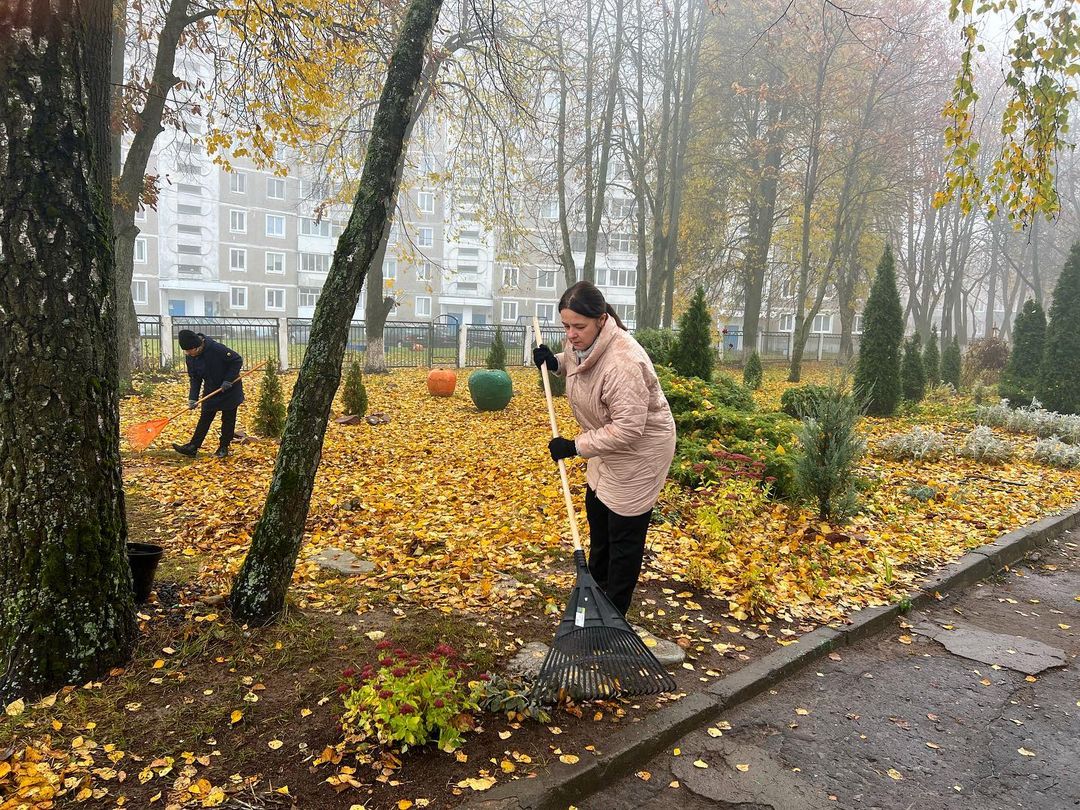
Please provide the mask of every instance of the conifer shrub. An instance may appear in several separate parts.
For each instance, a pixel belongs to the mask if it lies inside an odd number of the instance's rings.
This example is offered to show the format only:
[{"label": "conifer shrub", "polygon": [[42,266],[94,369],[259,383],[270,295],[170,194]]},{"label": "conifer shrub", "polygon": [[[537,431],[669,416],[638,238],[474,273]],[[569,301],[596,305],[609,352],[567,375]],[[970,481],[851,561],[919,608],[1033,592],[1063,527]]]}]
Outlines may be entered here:
[{"label": "conifer shrub", "polygon": [[859,397],[865,400],[867,413],[876,416],[887,416],[894,413],[902,395],[900,346],[903,336],[903,314],[897,288],[892,248],[887,245],[878,266],[864,311],[864,328],[855,376],[854,387]]},{"label": "conifer shrub", "polygon": [[936,324],[932,329],[923,352],[923,368],[927,386],[931,388],[936,387],[940,382],[940,355],[938,331]]},{"label": "conifer shrub", "polygon": [[358,360],[354,360],[351,364],[342,388],[342,403],[346,414],[363,417],[366,413],[368,406],[368,397],[362,376],[362,365]]},{"label": "conifer shrub", "polygon": [[755,349],[751,354],[743,370],[743,384],[748,388],[752,390],[758,390],[762,384],[763,374],[763,367],[758,353]]},{"label": "conifer shrub", "polygon": [[699,378],[681,376],[665,366],[657,366],[656,370],[661,386],[673,414],[709,409],[715,406],[721,405],[738,410],[753,411],[756,407],[751,392],[726,373],[717,373],[712,380],[707,382]]},{"label": "conifer shrub", "polygon": [[925,396],[926,381],[923,366],[921,340],[917,332],[905,342],[901,373],[904,399],[914,402],[920,402]]},{"label": "conifer shrub", "polygon": [[254,418],[253,430],[258,435],[269,438],[280,439],[283,433],[286,415],[283,394],[278,374],[277,359],[271,358],[264,368]]},{"label": "conifer shrub", "polygon": [[862,411],[856,398],[834,386],[827,397],[817,400],[804,417],[798,433],[800,446],[794,454],[793,469],[796,492],[805,500],[817,506],[819,517],[825,520],[842,520],[851,515],[858,509],[856,466],[866,450],[866,442],[857,430]]},{"label": "conifer shrub", "polygon": [[1054,291],[1046,332],[1044,352],[1037,391],[1038,398],[1047,408],[1061,413],[1080,414],[1080,242],[1074,242]]},{"label": "conifer shrub", "polygon": [[497,326],[494,338],[486,358],[486,368],[490,370],[501,370],[505,371],[506,365],[506,347],[502,337],[501,326]]},{"label": "conifer shrub", "polygon": [[707,381],[711,378],[715,361],[715,353],[712,343],[711,330],[712,320],[707,306],[703,287],[698,286],[688,308],[680,318],[678,334],[670,359],[672,367],[681,375],[687,377],[696,377]]},{"label": "conifer shrub", "polygon": [[643,347],[654,364],[670,365],[672,351],[677,341],[677,336],[675,331],[671,329],[639,329],[633,335],[634,339]]},{"label": "conifer shrub", "polygon": [[961,382],[962,364],[961,353],[957,336],[953,336],[952,340],[946,347],[942,355],[940,372],[942,383],[950,384],[955,390],[959,390]]},{"label": "conifer shrub", "polygon": [[1047,324],[1045,314],[1041,306],[1034,299],[1028,299],[1014,320],[1012,335],[1013,342],[999,386],[999,394],[1014,407],[1028,405],[1035,397],[1044,350]]}]

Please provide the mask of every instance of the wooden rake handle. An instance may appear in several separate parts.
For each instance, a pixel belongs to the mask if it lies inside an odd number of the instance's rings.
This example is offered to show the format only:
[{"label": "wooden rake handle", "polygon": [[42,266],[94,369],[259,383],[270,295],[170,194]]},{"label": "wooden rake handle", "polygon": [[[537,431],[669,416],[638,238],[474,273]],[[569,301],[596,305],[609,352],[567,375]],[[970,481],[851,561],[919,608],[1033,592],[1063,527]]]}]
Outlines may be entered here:
[{"label": "wooden rake handle", "polygon": [[[583,550],[579,534],[577,519],[569,485],[565,462],[561,458],[558,463],[563,493],[575,551]],[[550,384],[549,373],[546,362],[540,368],[553,438],[559,437],[559,433]],[[533,316],[533,326],[536,345],[540,346],[542,341],[540,326],[538,318]]]},{"label": "wooden rake handle", "polygon": [[[240,381],[244,377],[262,368],[269,362],[267,360],[255,366],[240,374],[236,379],[231,382],[235,383]],[[203,396],[194,403],[197,406],[206,400],[220,393],[224,389],[219,388]],[[169,421],[176,418],[193,409],[186,407],[184,409],[169,417]]]}]

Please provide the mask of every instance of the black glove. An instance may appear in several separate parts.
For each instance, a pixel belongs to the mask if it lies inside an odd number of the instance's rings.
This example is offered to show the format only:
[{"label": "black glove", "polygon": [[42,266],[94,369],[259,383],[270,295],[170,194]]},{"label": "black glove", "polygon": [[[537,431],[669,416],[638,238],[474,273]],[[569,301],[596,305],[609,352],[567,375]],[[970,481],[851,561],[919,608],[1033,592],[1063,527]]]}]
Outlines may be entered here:
[{"label": "black glove", "polygon": [[557,462],[563,459],[571,458],[577,455],[577,449],[574,441],[561,437],[555,437],[549,443],[548,447],[553,461]]},{"label": "black glove", "polygon": [[188,399],[188,407],[191,411],[192,410],[196,408],[198,404],[197,400],[192,399]]},{"label": "black glove", "polygon": [[546,364],[549,370],[554,373],[558,371],[559,364],[557,359],[548,346],[541,344],[533,350],[533,357],[534,363],[538,368],[542,365]]},{"label": "black glove", "polygon": [[234,383],[230,381],[226,380],[221,383],[221,392],[226,393],[233,387]]}]

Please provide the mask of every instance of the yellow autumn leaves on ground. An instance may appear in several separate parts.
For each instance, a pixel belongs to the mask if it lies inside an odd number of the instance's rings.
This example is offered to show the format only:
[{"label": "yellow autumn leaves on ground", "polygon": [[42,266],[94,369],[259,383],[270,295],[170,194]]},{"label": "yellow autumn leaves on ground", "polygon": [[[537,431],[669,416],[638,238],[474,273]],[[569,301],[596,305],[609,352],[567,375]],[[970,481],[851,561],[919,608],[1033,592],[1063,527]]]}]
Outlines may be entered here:
[{"label": "yellow autumn leaves on ground", "polygon": [[[329,426],[294,585],[304,607],[356,607],[357,585],[399,601],[447,610],[515,612],[540,595],[542,581],[560,589],[570,582],[568,534],[554,467],[547,453],[548,425],[534,369],[512,369],[515,396],[505,411],[478,413],[461,383],[451,399],[428,396],[422,368],[366,378],[371,410],[388,414],[389,425]],[[872,453],[879,440],[922,419],[954,439],[971,428],[963,415],[966,401],[956,398],[897,419],[862,421],[871,447],[861,466],[864,511],[845,526],[820,525],[807,508],[768,500],[752,483],[736,481],[692,493],[669,484],[658,507],[659,522],[650,531],[649,577],[683,579],[729,601],[733,618],[832,620],[858,608],[900,598],[920,573],[1080,498],[1080,474],[1046,468],[1024,459],[992,467],[948,454],[936,462],[889,462]],[[192,463],[162,448],[186,439],[191,425],[173,423],[151,451],[125,454],[126,488],[161,504],[170,553],[190,556],[207,586],[224,593],[245,552],[268,485],[277,445],[264,439],[242,444],[227,461],[201,456]],[[187,395],[182,380],[159,385],[151,397],[124,400],[124,425],[168,412]],[[327,546],[349,550],[375,565],[374,571],[343,583],[318,568],[311,558]],[[775,408],[784,387],[781,367],[768,367],[764,386],[755,395],[761,410]],[[564,435],[577,433],[564,398],[555,402]],[[569,465],[580,509],[584,463],[579,460]],[[812,366],[806,382],[827,382],[836,372]],[[910,495],[912,488],[930,486],[936,495],[927,502]],[[241,411],[242,426],[255,397]],[[285,378],[286,397],[294,378]]]}]

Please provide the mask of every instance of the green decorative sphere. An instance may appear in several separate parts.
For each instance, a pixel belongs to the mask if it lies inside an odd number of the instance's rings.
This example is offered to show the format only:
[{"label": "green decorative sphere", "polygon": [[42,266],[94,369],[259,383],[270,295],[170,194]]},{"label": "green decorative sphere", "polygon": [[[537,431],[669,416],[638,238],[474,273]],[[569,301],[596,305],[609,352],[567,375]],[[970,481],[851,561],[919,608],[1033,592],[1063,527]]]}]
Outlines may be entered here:
[{"label": "green decorative sphere", "polygon": [[469,392],[474,403],[479,411],[492,411],[504,409],[510,401],[513,394],[511,378],[507,372],[500,370],[478,370],[471,374],[468,381]]}]

